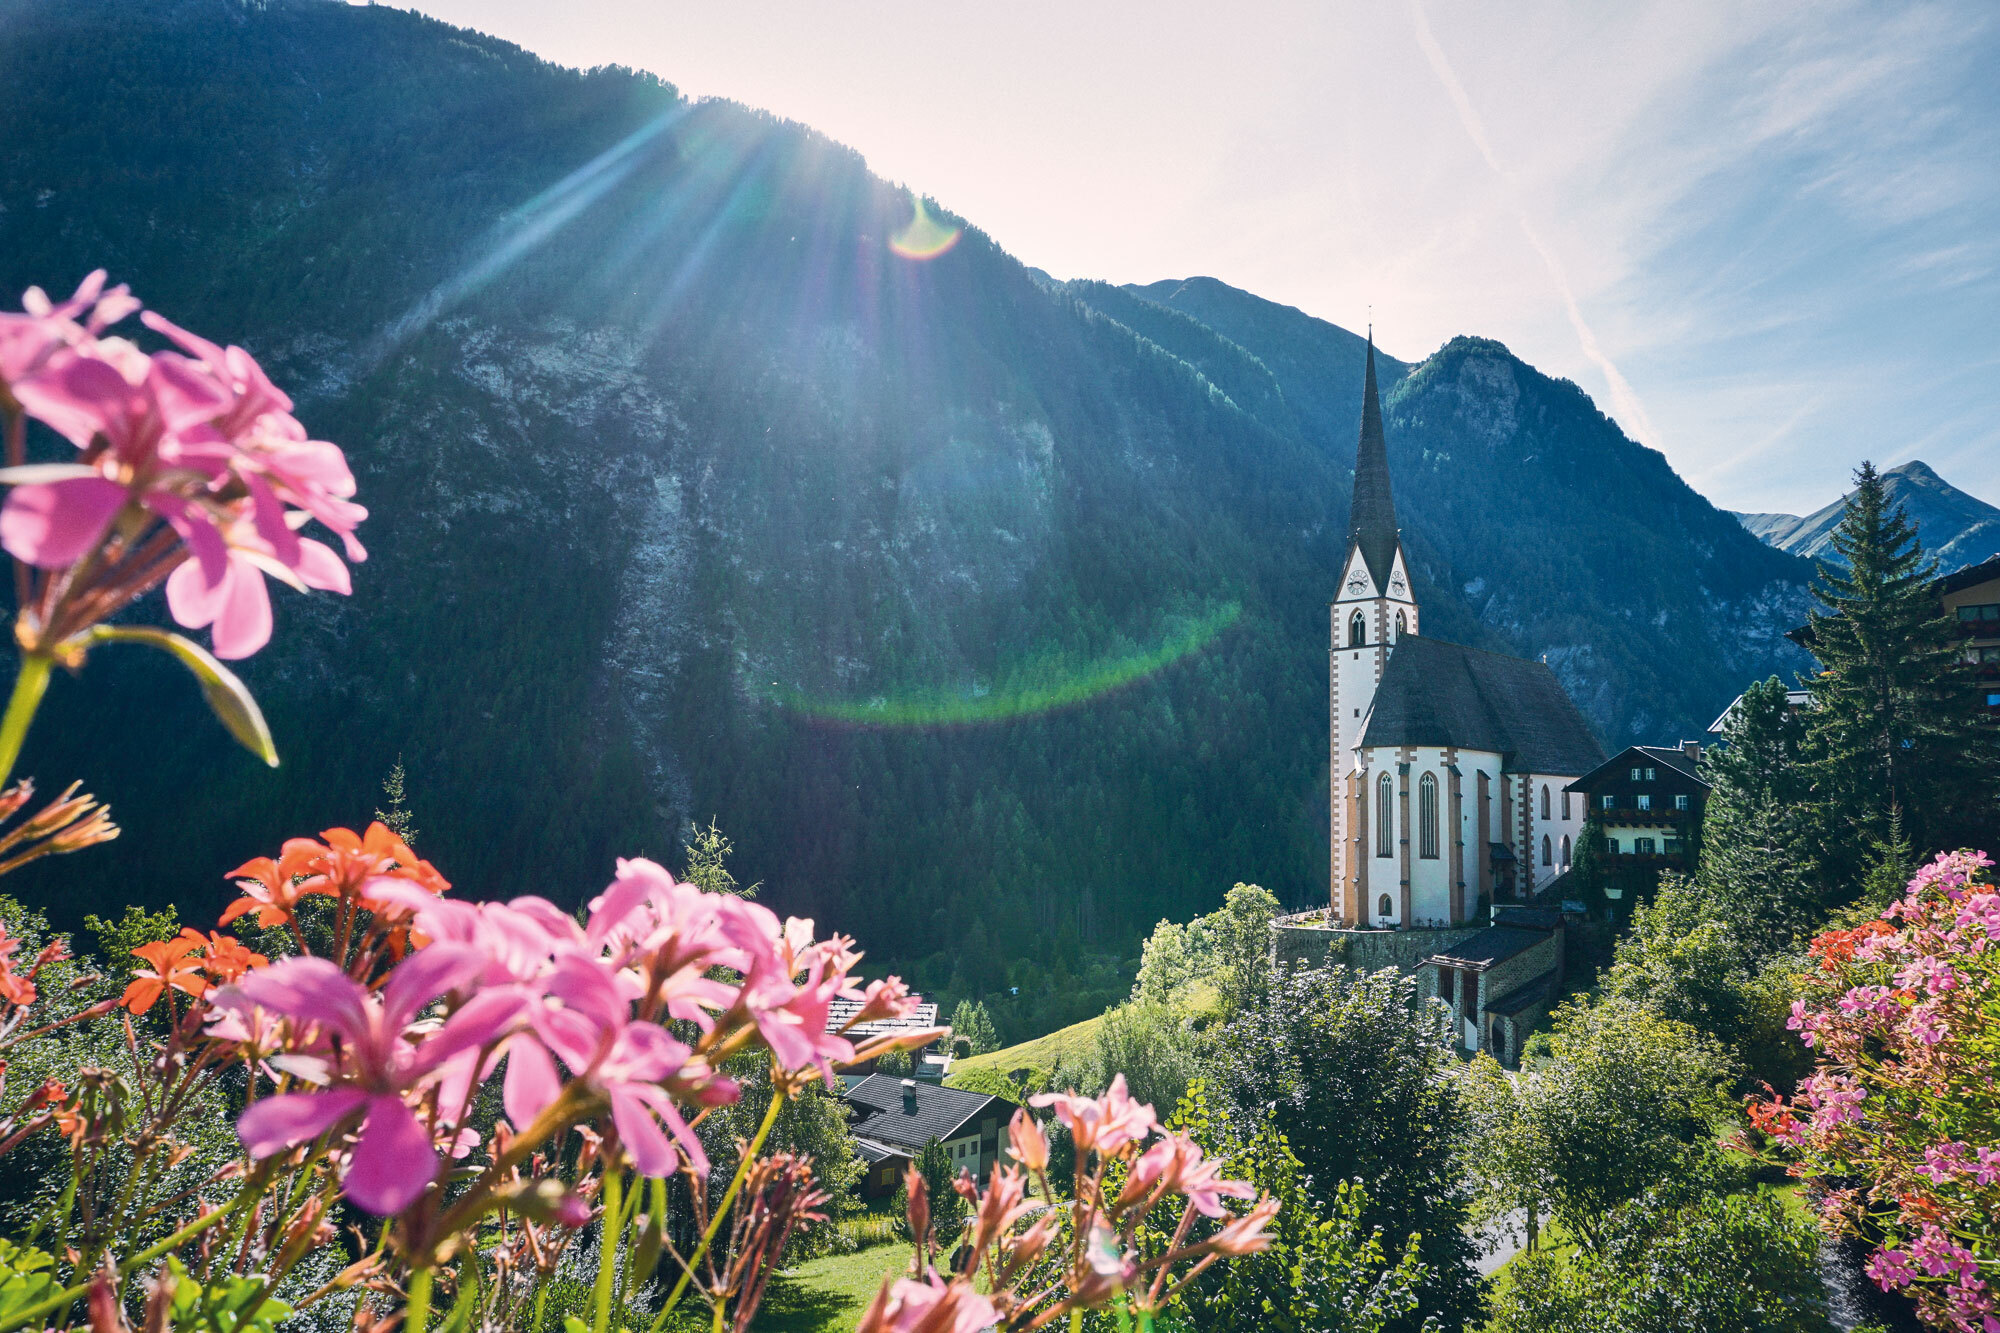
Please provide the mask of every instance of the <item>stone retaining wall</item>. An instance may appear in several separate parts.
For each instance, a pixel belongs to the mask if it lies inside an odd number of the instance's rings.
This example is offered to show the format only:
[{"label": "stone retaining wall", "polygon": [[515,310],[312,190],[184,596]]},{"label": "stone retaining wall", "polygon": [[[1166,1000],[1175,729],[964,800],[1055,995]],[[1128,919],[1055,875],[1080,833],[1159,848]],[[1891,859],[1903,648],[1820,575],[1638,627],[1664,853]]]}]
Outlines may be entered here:
[{"label": "stone retaining wall", "polygon": [[1467,940],[1484,926],[1469,924],[1446,928],[1419,928],[1393,931],[1340,929],[1317,926],[1287,924],[1281,921],[1273,925],[1274,960],[1281,966],[1300,962],[1310,968],[1336,962],[1368,972],[1389,968],[1412,974],[1424,958]]}]

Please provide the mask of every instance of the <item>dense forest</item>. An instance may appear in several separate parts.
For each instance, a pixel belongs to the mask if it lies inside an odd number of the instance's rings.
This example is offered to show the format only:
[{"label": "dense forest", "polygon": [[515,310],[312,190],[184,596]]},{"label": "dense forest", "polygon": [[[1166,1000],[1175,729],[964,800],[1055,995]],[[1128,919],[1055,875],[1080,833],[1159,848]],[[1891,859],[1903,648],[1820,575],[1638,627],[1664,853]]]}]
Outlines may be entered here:
[{"label": "dense forest", "polygon": [[[53,690],[21,766],[46,785],[84,778],[134,837],[18,876],[13,891],[65,922],[124,903],[215,905],[225,870],[293,835],[365,820],[400,759],[427,856],[469,896],[538,892],[573,906],[622,853],[679,861],[690,822],[717,820],[767,903],[842,928],[933,992],[992,995],[1003,1036],[1097,1010],[1130,983],[1116,968],[1155,921],[1205,912],[1238,879],[1269,885],[1288,906],[1318,902],[1326,879],[1325,600],[1343,543],[1362,339],[1206,279],[1129,289],[1048,281],[933,204],[960,239],[928,260],[891,250],[914,205],[852,152],[805,129],[620,68],[578,72],[408,12],[296,0],[30,0],[0,17],[0,289],[64,288],[97,265],[197,332],[248,346],[295,396],[302,421],[349,452],[371,513],[352,598],[280,599],[275,643],[246,668],[284,756],[276,774],[237,752],[172,665],[106,649]],[[1693,735],[1749,680],[1803,661],[1779,635],[1801,617],[1808,565],[1758,542],[1617,429],[1576,386],[1542,376],[1496,343],[1465,338],[1394,374],[1385,409],[1399,504],[1431,632],[1551,661],[1609,743]]]}]

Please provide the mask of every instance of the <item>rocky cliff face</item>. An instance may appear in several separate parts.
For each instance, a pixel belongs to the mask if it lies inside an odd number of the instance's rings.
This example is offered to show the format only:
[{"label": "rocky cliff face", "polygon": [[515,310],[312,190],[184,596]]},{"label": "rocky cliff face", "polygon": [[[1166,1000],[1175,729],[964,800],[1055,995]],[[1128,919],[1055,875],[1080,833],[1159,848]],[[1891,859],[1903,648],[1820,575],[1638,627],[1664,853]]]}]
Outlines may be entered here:
[{"label": "rocky cliff face", "polygon": [[[1917,528],[1920,541],[1946,574],[2000,554],[2000,509],[1950,485],[1921,460],[1913,460],[1882,472],[1888,502],[1902,506]],[[1838,525],[1845,501],[1846,496],[1809,515],[1736,513],[1745,529],[1774,547],[1811,559],[1840,563],[1830,536]]]},{"label": "rocky cliff face", "polygon": [[[923,262],[890,251],[912,205],[837,144],[728,104],[690,105],[646,75],[558,70],[505,45],[387,8],[216,0],[45,0],[16,9],[0,48],[0,122],[19,128],[0,160],[0,288],[65,284],[99,263],[177,320],[253,349],[299,397],[302,419],[349,450],[373,515],[352,599],[281,599],[275,645],[248,667],[287,760],[275,776],[236,757],[170,669],[108,652],[55,692],[26,758],[45,782],[88,775],[132,836],[12,887],[73,914],[131,900],[181,902],[194,920],[220,901],[222,871],[291,834],[368,819],[381,775],[401,756],[426,851],[470,894],[537,892],[574,904],[626,853],[675,859],[688,820],[718,819],[777,908],[830,918],[934,987],[995,989],[1030,961],[1058,977],[1081,950],[1124,947],[1157,919],[1205,910],[1238,878],[1310,903],[1325,884],[1325,598],[1344,539],[1361,344],[1352,334],[1206,280],[1136,291],[1048,283],[968,226],[954,249]],[[1575,386],[1547,380],[1494,344],[1460,339],[1401,375],[1389,398],[1391,459],[1430,628],[1552,661],[1611,742],[1689,735],[1751,676],[1787,665],[1804,564],[1758,543],[1610,425]]]}]

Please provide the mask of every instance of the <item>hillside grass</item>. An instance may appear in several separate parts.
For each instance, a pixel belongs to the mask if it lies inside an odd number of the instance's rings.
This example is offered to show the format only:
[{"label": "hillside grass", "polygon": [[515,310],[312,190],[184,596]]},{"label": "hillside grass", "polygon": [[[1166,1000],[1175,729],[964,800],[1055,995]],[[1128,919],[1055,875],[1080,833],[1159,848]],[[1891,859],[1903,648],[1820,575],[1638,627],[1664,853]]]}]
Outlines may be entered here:
[{"label": "hillside grass", "polygon": [[773,1277],[753,1322],[757,1333],[827,1333],[854,1328],[888,1272],[906,1268],[911,1258],[908,1247],[901,1244],[874,1245],[856,1253],[823,1257],[790,1268]]},{"label": "hillside grass", "polygon": [[[1045,1035],[998,1050],[955,1061],[952,1073],[945,1081],[948,1086],[966,1086],[965,1081],[984,1075],[1008,1076],[1023,1068],[1046,1077],[1063,1061],[1087,1057],[1095,1052],[1104,1015],[1100,1014]],[[1178,1007],[1184,1016],[1192,1020],[1215,1017],[1219,1013],[1220,993],[1212,983],[1201,982],[1189,987]]]}]

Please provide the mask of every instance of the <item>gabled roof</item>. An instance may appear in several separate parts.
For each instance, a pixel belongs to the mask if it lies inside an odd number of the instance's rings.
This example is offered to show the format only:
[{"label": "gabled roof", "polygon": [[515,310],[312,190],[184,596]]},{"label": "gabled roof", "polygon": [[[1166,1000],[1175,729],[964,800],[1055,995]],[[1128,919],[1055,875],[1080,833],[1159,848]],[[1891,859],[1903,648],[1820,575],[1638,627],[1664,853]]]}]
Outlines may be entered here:
[{"label": "gabled roof", "polygon": [[2000,578],[2000,554],[1983,562],[1959,570],[1938,580],[1935,587],[1940,596]]},{"label": "gabled roof", "polygon": [[885,1034],[938,1028],[938,1004],[927,1001],[919,1001],[905,1018],[887,1019],[858,1024],[850,1029],[845,1027],[862,1005],[859,1000],[835,999],[829,1003],[825,1032],[834,1033],[842,1032],[857,1044],[866,1039]]},{"label": "gabled roof", "polygon": [[[894,1147],[920,1149],[932,1139],[946,1140],[961,1132],[967,1123],[990,1113],[1003,1121],[1017,1108],[1003,1098],[924,1082],[877,1074],[854,1085],[844,1095],[853,1113],[851,1128],[855,1134]],[[914,1094],[911,1104],[905,1101],[906,1089]]]},{"label": "gabled roof", "polygon": [[1554,935],[1550,932],[1505,926],[1490,926],[1463,941],[1423,960],[1425,964],[1434,963],[1483,971],[1553,939]]},{"label": "gabled roof", "polygon": [[1630,746],[1566,786],[1567,791],[1585,791],[1601,777],[1613,774],[1619,769],[1631,767],[1636,759],[1650,765],[1667,767],[1703,788],[1708,788],[1711,784],[1701,777],[1697,760],[1678,747]]},{"label": "gabled roof", "polygon": [[1371,331],[1366,360],[1363,409],[1356,458],[1350,522],[1353,545],[1359,549],[1379,592],[1386,592],[1399,540],[1380,411]]},{"label": "gabled roof", "polygon": [[856,1137],[855,1142],[857,1151],[867,1165],[872,1167],[886,1161],[912,1161],[912,1154],[906,1149],[878,1143],[868,1139]]},{"label": "gabled roof", "polygon": [[1446,746],[1498,753],[1509,771],[1561,775],[1585,774],[1604,762],[1604,752],[1582,715],[1547,665],[1412,634],[1397,640],[1370,706],[1361,747]]}]

